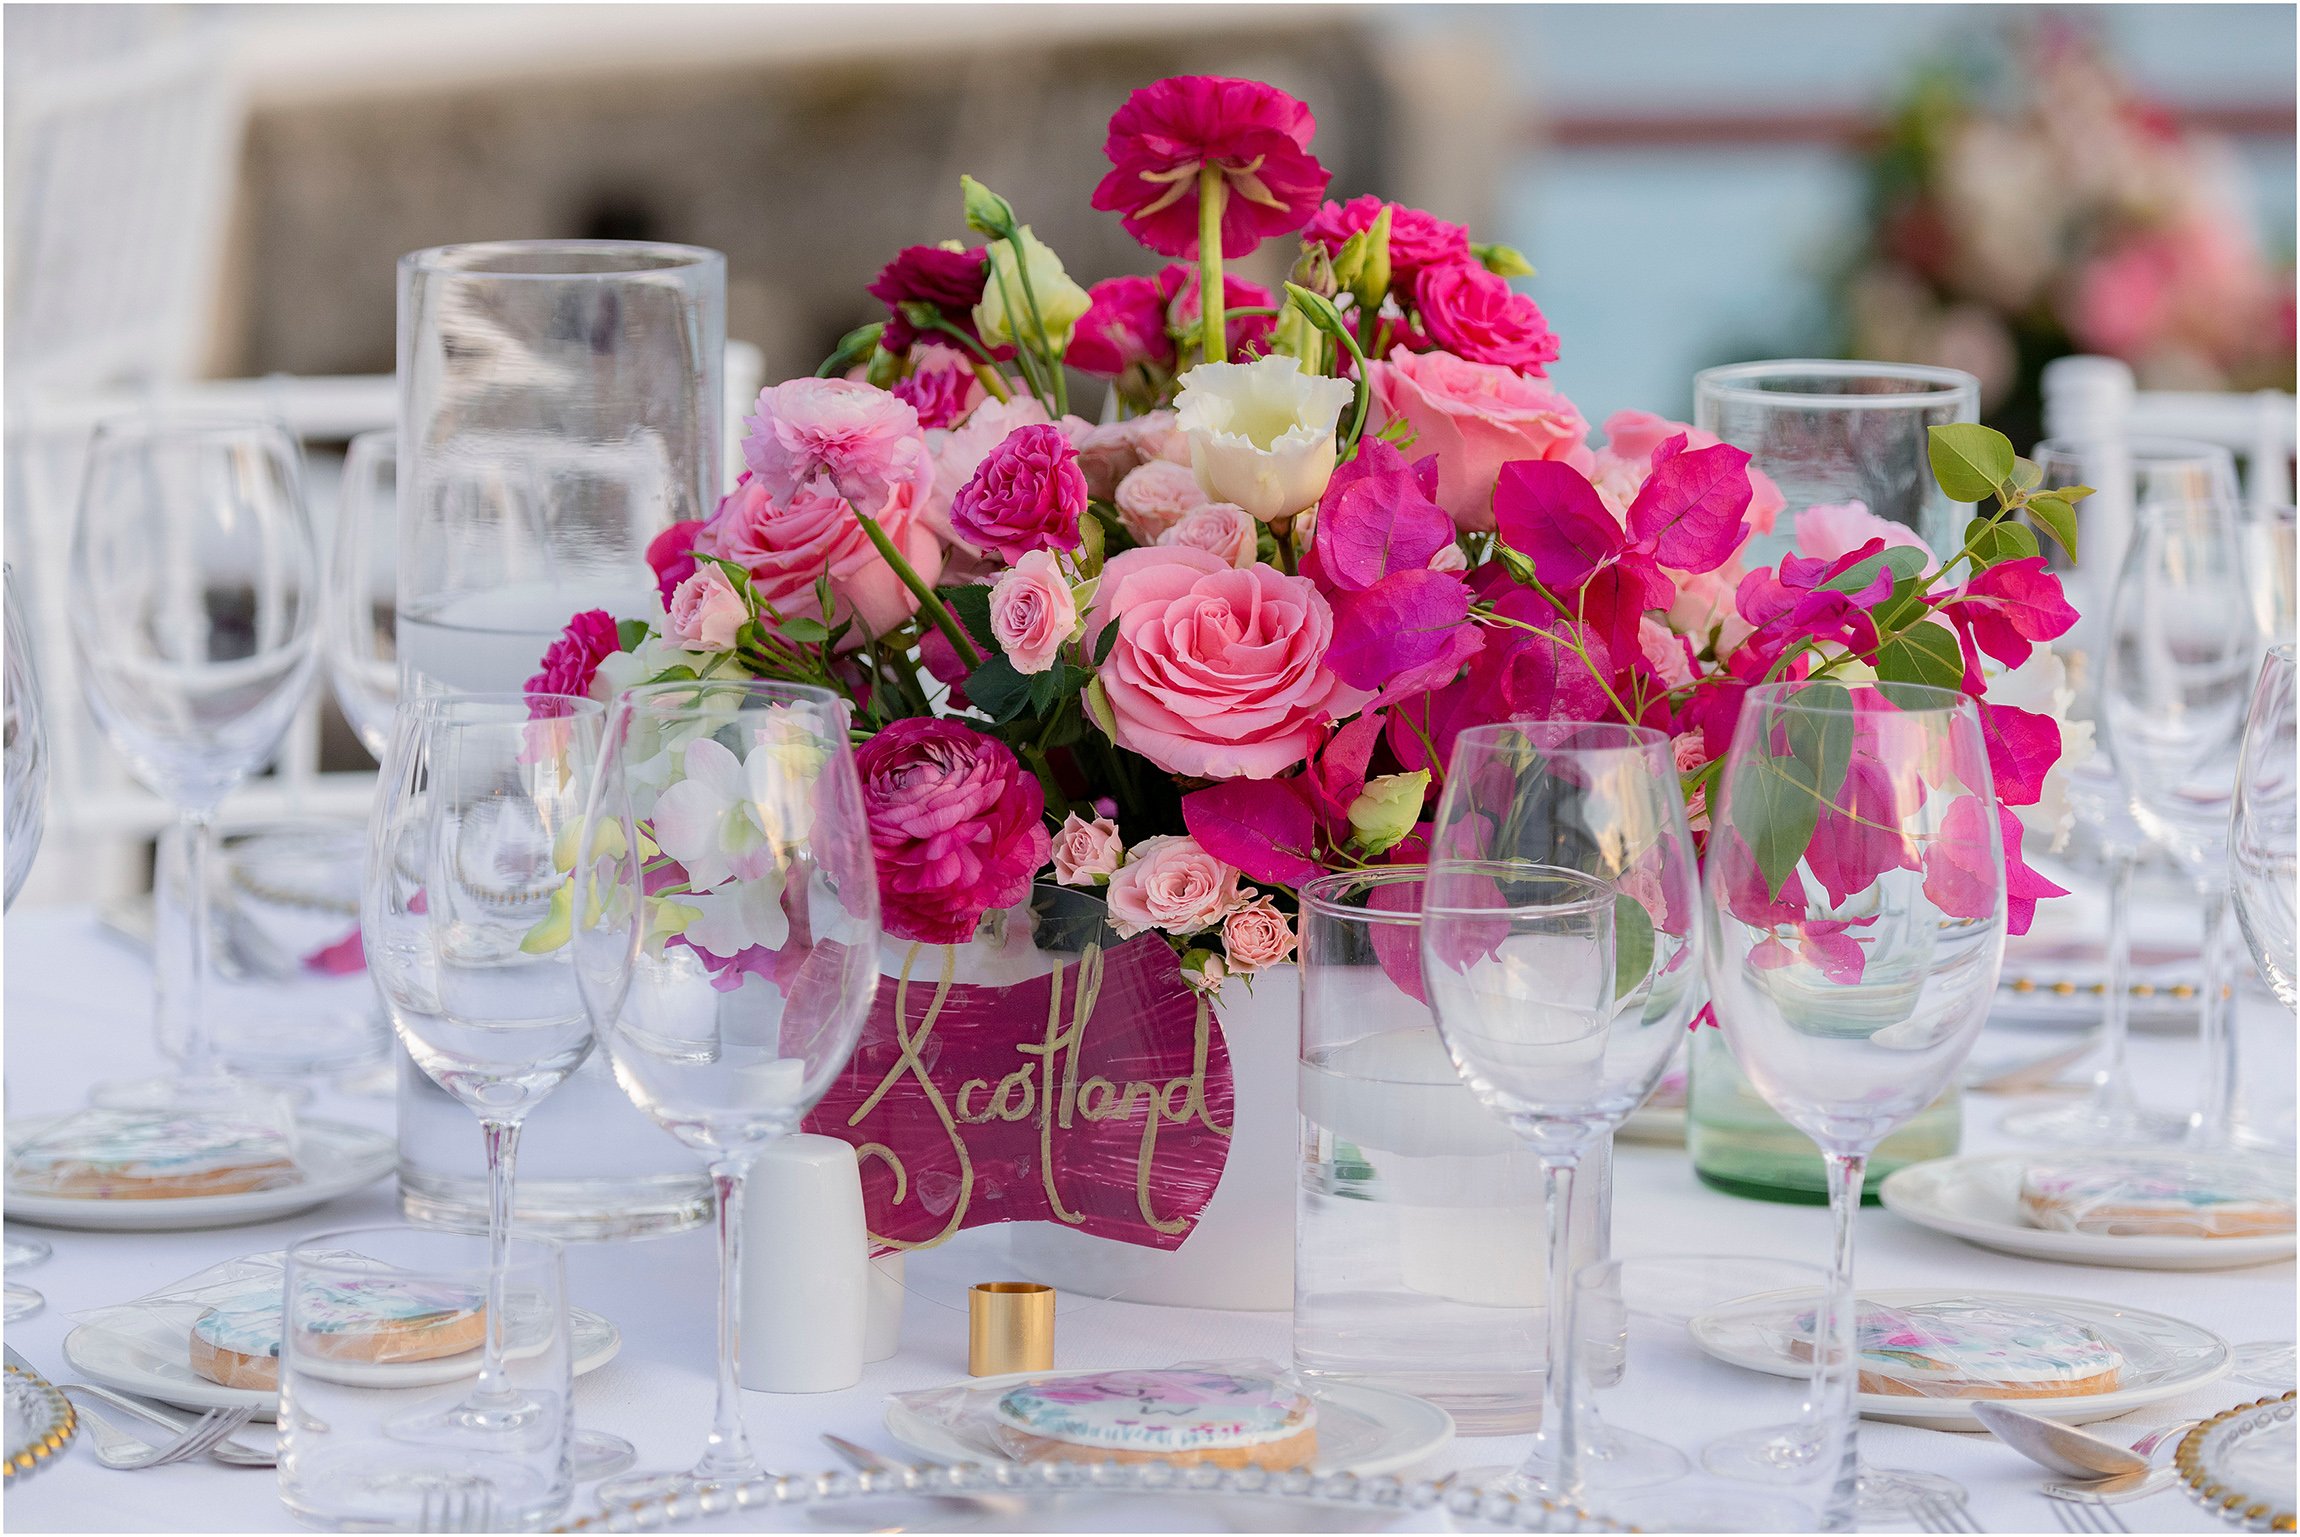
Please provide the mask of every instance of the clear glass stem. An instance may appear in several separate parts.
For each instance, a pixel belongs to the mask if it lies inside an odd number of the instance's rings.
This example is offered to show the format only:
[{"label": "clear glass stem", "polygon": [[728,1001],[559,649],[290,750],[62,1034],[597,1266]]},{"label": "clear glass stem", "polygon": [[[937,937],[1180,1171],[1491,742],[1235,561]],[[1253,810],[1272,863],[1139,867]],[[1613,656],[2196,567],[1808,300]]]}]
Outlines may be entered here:
[{"label": "clear glass stem", "polygon": [[2112,855],[2108,872],[2103,1011],[2100,1041],[2101,1063],[2094,1076],[2093,1104],[2100,1113],[2129,1119],[2135,1105],[2128,1061],[2130,1001],[2130,897],[2136,863],[2135,851],[2120,848]]},{"label": "clear glass stem", "polygon": [[211,973],[212,911],[211,873],[213,865],[215,838],[213,810],[204,809],[183,811],[178,822],[184,857],[184,877],[187,883],[186,902],[191,932],[186,952],[179,1011],[183,1030],[181,1049],[183,1076],[198,1081],[219,1076],[207,1008],[208,981]]},{"label": "clear glass stem", "polygon": [[694,1469],[694,1478],[707,1481],[737,1481],[757,1476],[763,1471],[750,1447],[742,1418],[739,1386],[742,1199],[745,1179],[756,1156],[755,1148],[725,1159],[710,1168],[716,1199],[720,1252],[717,1382],[714,1422],[704,1455]]},{"label": "clear glass stem", "polygon": [[[1821,1352],[1820,1367],[1813,1380],[1813,1400],[1809,1407],[1814,1424],[1828,1424],[1830,1418],[1850,1411],[1858,1377],[1857,1300],[1854,1279],[1854,1226],[1862,1201],[1867,1153],[1824,1152],[1833,1233],[1824,1319],[1816,1329],[1816,1348]],[[1857,1446],[1857,1438],[1847,1438],[1848,1452]]]},{"label": "clear glass stem", "polygon": [[1544,1149],[1541,1156],[1547,1241],[1547,1359],[1544,1373],[1541,1439],[1551,1460],[1550,1467],[1524,1470],[1536,1482],[1548,1486],[1555,1497],[1572,1500],[1580,1482],[1580,1449],[1576,1437],[1567,1432],[1572,1408],[1568,1383],[1570,1377],[1572,1270],[1571,1198],[1580,1155],[1578,1149],[1560,1153]]},{"label": "clear glass stem", "polygon": [[515,1191],[517,1154],[521,1125],[518,1120],[483,1119],[489,1200],[489,1259],[487,1312],[483,1360],[473,1399],[484,1402],[513,1396],[505,1365],[507,1342],[506,1302],[509,1240]]},{"label": "clear glass stem", "polygon": [[2236,1042],[2228,991],[2229,983],[2225,937],[2229,892],[2224,880],[2199,889],[2202,922],[2201,965],[2198,1039],[2204,1067],[2198,1106],[2190,1117],[2188,1143],[2199,1148],[2218,1149],[2232,1145],[2236,1083]]}]

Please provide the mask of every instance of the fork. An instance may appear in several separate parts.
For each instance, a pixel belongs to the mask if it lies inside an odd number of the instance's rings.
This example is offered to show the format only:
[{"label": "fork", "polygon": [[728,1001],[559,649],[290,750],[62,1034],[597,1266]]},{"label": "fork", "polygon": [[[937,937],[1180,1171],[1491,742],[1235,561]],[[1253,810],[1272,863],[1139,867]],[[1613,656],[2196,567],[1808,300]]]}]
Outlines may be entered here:
[{"label": "fork", "polygon": [[2097,1534],[2126,1533],[2131,1530],[2109,1504],[2097,1498],[2077,1498],[2063,1496],[2050,1501],[2062,1528],[2068,1532]]},{"label": "fork", "polygon": [[423,1491],[417,1530],[440,1533],[475,1533],[492,1531],[494,1527],[493,1488],[482,1479],[430,1484]]},{"label": "fork", "polygon": [[1959,1534],[1979,1533],[1983,1530],[1972,1519],[1962,1501],[1935,1494],[1919,1497],[1913,1507],[1913,1516],[1920,1528],[1928,1533]]},{"label": "fork", "polygon": [[[72,1399],[99,1444],[98,1460],[106,1460],[107,1449],[125,1450],[131,1446],[148,1449],[149,1443],[142,1438],[122,1431],[83,1402],[80,1395],[136,1417],[178,1438],[195,1429],[195,1422],[166,1413],[101,1387],[80,1383],[58,1383],[57,1389]],[[275,1455],[227,1437],[206,1448],[209,1455],[226,1464],[239,1466],[274,1467]]]},{"label": "fork", "polygon": [[[97,1459],[109,1468],[131,1471],[159,1467],[201,1456],[245,1426],[253,1418],[253,1411],[246,1408],[208,1410],[171,1443],[154,1447],[107,1426],[112,1434],[98,1437]],[[129,1450],[126,1443],[135,1443],[137,1450]]]}]

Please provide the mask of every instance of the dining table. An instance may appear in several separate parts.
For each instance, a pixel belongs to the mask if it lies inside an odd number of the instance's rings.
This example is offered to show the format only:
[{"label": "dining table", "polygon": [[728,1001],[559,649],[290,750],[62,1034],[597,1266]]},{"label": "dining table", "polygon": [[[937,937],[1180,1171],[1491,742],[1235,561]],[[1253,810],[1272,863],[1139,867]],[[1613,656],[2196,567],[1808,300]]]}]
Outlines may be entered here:
[{"label": "dining table", "polygon": [[[569,1300],[605,1316],[621,1330],[620,1353],[575,1386],[577,1420],[634,1442],[643,1468],[684,1466],[700,1445],[711,1410],[715,1263],[708,1227],[648,1240],[568,1247]],[[83,904],[19,910],[5,924],[5,1082],[8,1111],[26,1117],[82,1105],[93,1082],[157,1071],[150,961]],[[2208,1327],[2232,1342],[2291,1339],[2296,1274],[2291,1261],[2212,1271],[2149,1270],[2054,1262],[1990,1251],[1871,1207],[1859,1217],[1862,1286],[2029,1292],[2157,1311]],[[823,1435],[830,1432],[894,1459],[904,1455],[885,1427],[886,1396],[966,1379],[969,1285],[1016,1278],[1002,1231],[983,1227],[908,1258],[899,1352],[866,1367],[859,1386],[820,1394],[745,1393],[744,1411],[759,1457],[774,1469],[807,1474],[839,1466]],[[9,1276],[44,1293],[45,1308],[6,1327],[7,1344],[54,1381],[76,1380],[63,1348],[77,1315],[150,1294],[220,1261],[284,1249],[305,1234],[399,1220],[398,1191],[388,1177],[317,1208],[271,1222],[198,1231],[106,1232],[13,1226],[50,1242],[53,1257]],[[51,1462],[8,1482],[5,1521],[15,1531],[259,1531],[296,1529],[270,1471],[201,1459],[140,1472],[104,1468],[84,1435]],[[1702,1185],[1682,1147],[1623,1142],[1615,1152],[1612,1241],[1614,1254],[1738,1253],[1822,1260],[1831,1235],[1825,1207],[1740,1200]],[[1157,1367],[1192,1361],[1289,1360],[1288,1313],[1196,1310],[1064,1296],[1057,1311],[1055,1361],[1059,1368]],[[2059,1529],[2041,1486],[2048,1475],[1988,1436],[1868,1421],[1861,1427],[1862,1452],[1872,1465],[1937,1470],[1966,1487],[1971,1524],[1988,1532]],[[2199,1073],[2192,1035],[2136,1033],[2130,1049],[2144,1097],[2169,1108],[2187,1106]],[[1099,1501],[1079,1521],[1107,1529],[1207,1529],[1181,1494]],[[2223,1381],[2093,1428],[2120,1439],[2263,1394]],[[365,1090],[315,1079],[306,1113],[390,1130],[395,1102],[370,1077]],[[2218,1524],[2177,1487],[2116,1508],[2132,1531],[2210,1531]],[[1458,1437],[1414,1472],[1431,1477],[1517,1461],[1525,1437]],[[1963,1145],[1966,1152],[2012,1151],[1997,1123],[2038,1098],[1967,1096]],[[2243,994],[2245,1039],[2289,1037],[2293,1018],[2263,994]],[[2049,1034],[1990,1028],[1983,1052],[2050,1048]],[[279,984],[337,1001],[368,984],[356,976]],[[596,1508],[583,1485],[569,1519]],[[2289,1105],[2289,1042],[2278,1061]]]}]

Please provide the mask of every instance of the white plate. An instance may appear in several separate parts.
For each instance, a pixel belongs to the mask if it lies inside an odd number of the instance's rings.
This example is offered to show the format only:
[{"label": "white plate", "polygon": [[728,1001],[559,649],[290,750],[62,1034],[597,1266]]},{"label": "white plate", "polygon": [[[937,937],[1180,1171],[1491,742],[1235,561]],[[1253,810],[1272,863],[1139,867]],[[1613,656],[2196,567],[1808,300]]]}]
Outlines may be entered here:
[{"label": "white plate", "polygon": [[[197,1374],[189,1364],[189,1334],[171,1351],[162,1355],[142,1338],[95,1324],[82,1324],[65,1337],[64,1353],[76,1371],[102,1385],[186,1408],[199,1409],[248,1407],[262,1420],[272,1419],[279,1405],[277,1392],[225,1387]],[[451,1382],[478,1372],[480,1352],[476,1349],[453,1356],[421,1361],[373,1365],[364,1369],[364,1385],[419,1387]],[[618,1327],[602,1316],[580,1308],[569,1309],[569,1325],[573,1374],[582,1375],[607,1364],[619,1351],[621,1339]]]},{"label": "white plate", "polygon": [[[1307,1389],[1320,1410],[1322,1434],[1313,1469],[1317,1473],[1347,1472],[1366,1477],[1397,1473],[1417,1466],[1440,1451],[1453,1439],[1455,1428],[1449,1413],[1436,1405],[1402,1394],[1360,1384],[1318,1384]],[[904,1449],[929,1460],[945,1462],[983,1462],[986,1451],[890,1397],[884,1418],[888,1432]],[[971,1380],[966,1387],[987,1392],[1034,1381],[1098,1373],[1078,1372],[1027,1372]],[[1336,1441],[1322,1432],[1326,1422],[1364,1426],[1364,1433]]]},{"label": "white plate", "polygon": [[[2124,1354],[2126,1386],[2110,1392],[2016,1399],[2023,1412],[2068,1423],[2090,1423],[2185,1394],[2228,1373],[2233,1351],[2225,1340],[2210,1331],[2163,1314],[2082,1299],[2009,1292],[1956,1293],[1938,1289],[1902,1288],[1861,1292],[1860,1302],[1896,1308],[1951,1301],[1991,1304],[2027,1312],[2050,1312],[2087,1325]],[[1795,1309],[1813,1305],[1813,1293],[1780,1293],[1784,1326],[1760,1343],[1747,1338],[1746,1311],[1750,1298],[1697,1316],[1687,1326],[1698,1344],[1716,1358],[1773,1375],[1799,1377],[1809,1374],[1811,1363],[1785,1348],[1787,1316]],[[1932,1398],[1863,1392],[1856,1395],[1862,1417],[1935,1429],[1984,1430],[1971,1413],[1972,1398]],[[1737,1322],[1719,1325],[1721,1315],[1742,1314]]]},{"label": "white plate", "polygon": [[1906,1220],[2001,1252],[2069,1263],[2148,1269],[2193,1270],[2234,1268],[2292,1259],[2300,1245],[2294,1233],[2231,1237],[2125,1236],[2044,1229],[2026,1223],[2017,1196],[2022,1169],[2032,1162],[2057,1161],[2050,1153],[1950,1157],[1903,1167],[1883,1181],[1879,1197],[1886,1208]]},{"label": "white plate", "polygon": [[[388,1134],[336,1121],[304,1119],[298,1121],[298,1160],[305,1177],[295,1184],[264,1190],[220,1195],[154,1199],[61,1197],[7,1189],[5,1202],[8,1221],[99,1231],[141,1231],[218,1228],[266,1221],[300,1212],[356,1190],[393,1171],[398,1160],[395,1139]],[[34,1134],[44,1121],[23,1126],[24,1136]]]}]

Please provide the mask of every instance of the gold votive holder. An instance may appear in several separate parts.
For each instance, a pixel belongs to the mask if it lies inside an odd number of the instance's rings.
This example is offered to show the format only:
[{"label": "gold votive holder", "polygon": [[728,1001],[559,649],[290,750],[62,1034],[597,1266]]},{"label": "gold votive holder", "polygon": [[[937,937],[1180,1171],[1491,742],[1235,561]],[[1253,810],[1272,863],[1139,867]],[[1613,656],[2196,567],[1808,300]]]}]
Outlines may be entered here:
[{"label": "gold votive holder", "polygon": [[1052,1287],[1032,1282],[993,1282],[974,1285],[969,1292],[969,1375],[979,1377],[1052,1369],[1056,1294]]}]

